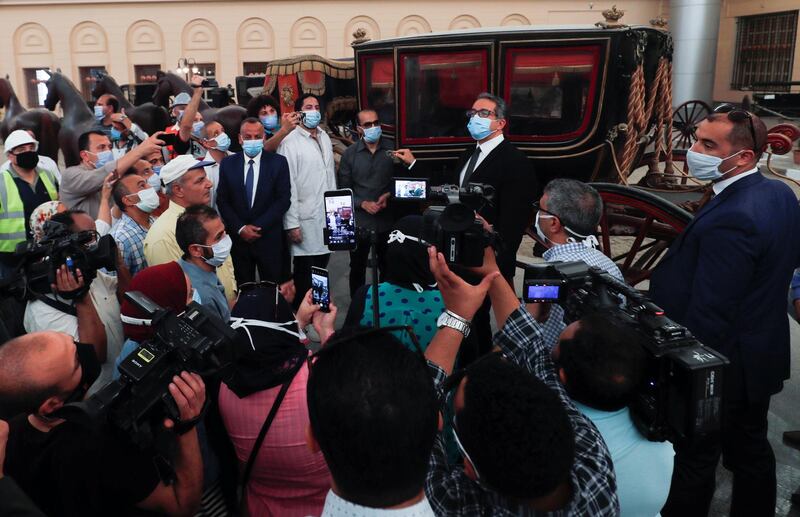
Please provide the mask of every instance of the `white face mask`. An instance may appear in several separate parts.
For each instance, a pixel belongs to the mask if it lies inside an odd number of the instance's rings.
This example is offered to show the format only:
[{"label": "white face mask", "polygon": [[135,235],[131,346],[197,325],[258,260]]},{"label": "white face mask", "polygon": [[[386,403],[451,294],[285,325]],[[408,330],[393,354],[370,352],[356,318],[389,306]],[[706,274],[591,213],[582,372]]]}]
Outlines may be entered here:
[{"label": "white face mask", "polygon": [[135,206],[146,213],[151,213],[159,206],[160,202],[157,192],[154,188],[146,188],[133,195],[139,196],[139,202],[137,202]]},{"label": "white face mask", "polygon": [[232,246],[232,241],[230,236],[226,234],[220,241],[210,246],[204,245],[197,245],[204,247],[210,247],[213,252],[213,256],[210,258],[204,258],[205,262],[209,265],[216,268],[221,266],[229,256]]},{"label": "white face mask", "polygon": [[737,165],[724,172],[720,171],[719,167],[724,161],[737,155],[743,152],[743,149],[725,158],[718,157],[693,151],[691,149],[687,151],[686,160],[690,173],[696,178],[703,181],[715,181],[737,168]]},{"label": "white face mask", "polygon": [[[574,243],[578,241],[573,235],[582,239],[581,242],[586,248],[595,248],[599,243],[595,235],[582,235],[572,230],[566,226],[562,227],[571,235],[567,237],[566,241],[569,243]],[[544,233],[539,224],[540,218],[549,219],[555,218],[557,217],[546,213],[542,215],[540,211],[537,211],[534,224],[537,234],[543,241],[553,243]]]},{"label": "white face mask", "polygon": [[544,233],[540,226],[539,222],[540,218],[549,219],[555,218],[555,216],[547,214],[542,215],[541,211],[537,211],[534,224],[536,232],[540,239],[546,243],[548,241],[552,242]]}]

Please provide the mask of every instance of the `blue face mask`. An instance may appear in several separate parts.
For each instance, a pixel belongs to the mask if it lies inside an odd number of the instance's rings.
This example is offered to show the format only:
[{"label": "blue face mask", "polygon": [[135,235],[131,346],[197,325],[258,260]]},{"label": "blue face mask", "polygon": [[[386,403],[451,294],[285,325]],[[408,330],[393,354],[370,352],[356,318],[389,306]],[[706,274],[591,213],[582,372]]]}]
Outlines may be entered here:
[{"label": "blue face mask", "polygon": [[252,158],[258,155],[262,151],[264,144],[262,138],[257,140],[244,140],[242,144],[243,151],[248,157]]},{"label": "blue face mask", "polygon": [[95,168],[100,169],[108,163],[113,160],[113,153],[110,149],[106,151],[103,151],[99,153],[96,153],[97,159],[95,163]]},{"label": "blue face mask", "polygon": [[216,136],[214,139],[216,142],[216,149],[220,151],[226,151],[229,149],[231,142],[230,138],[227,134],[223,132]]},{"label": "blue face mask", "polygon": [[719,166],[726,160],[739,154],[743,151],[739,151],[725,158],[722,158],[693,151],[689,149],[686,155],[686,162],[690,173],[696,178],[703,181],[713,181],[719,179],[736,168],[736,165],[724,172],[719,170]]},{"label": "blue face mask", "polygon": [[315,110],[309,110],[307,111],[303,111],[304,114],[303,125],[309,129],[313,129],[317,127],[321,121],[322,117],[320,112]]},{"label": "blue face mask", "polygon": [[100,105],[95,105],[94,108],[94,116],[96,120],[96,121],[100,121],[104,118],[105,114],[104,113],[104,107]]},{"label": "blue face mask", "polygon": [[199,292],[195,289],[193,287],[192,292],[192,302],[195,302],[202,305],[202,301]]},{"label": "blue face mask", "polygon": [[153,171],[156,175],[160,175],[160,172],[163,166],[161,165],[156,165],[152,166]]},{"label": "blue face mask", "polygon": [[484,118],[480,117],[476,114],[471,117],[467,125],[467,129],[474,140],[478,141],[484,139],[493,133],[490,127],[492,120],[488,118]]},{"label": "blue face mask", "polygon": [[122,132],[113,127],[112,126],[110,133],[110,139],[113,141],[117,141],[121,139],[122,133]]},{"label": "blue face mask", "polygon": [[204,126],[204,122],[202,121],[197,121],[193,123],[192,128],[192,134],[195,136],[199,137]]},{"label": "blue face mask", "polygon": [[375,143],[379,141],[381,137],[382,133],[382,129],[379,125],[374,127],[364,129],[364,140],[368,143]]},{"label": "blue face mask", "polygon": [[278,118],[277,114],[273,114],[271,115],[267,115],[260,117],[260,121],[266,130],[271,132],[279,127]]}]

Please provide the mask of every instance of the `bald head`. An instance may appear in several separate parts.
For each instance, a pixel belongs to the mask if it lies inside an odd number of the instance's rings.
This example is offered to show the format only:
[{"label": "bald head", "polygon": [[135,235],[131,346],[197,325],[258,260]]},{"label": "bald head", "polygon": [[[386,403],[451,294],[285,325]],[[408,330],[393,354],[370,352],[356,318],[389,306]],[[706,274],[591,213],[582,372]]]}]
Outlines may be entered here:
[{"label": "bald head", "polygon": [[27,334],[9,341],[0,346],[0,415],[7,417],[22,413],[36,413],[42,411],[43,405],[48,407],[43,413],[48,413],[60,406],[69,393],[74,390],[80,381],[81,371],[77,356],[77,350],[72,338],[67,334],[47,331]]}]

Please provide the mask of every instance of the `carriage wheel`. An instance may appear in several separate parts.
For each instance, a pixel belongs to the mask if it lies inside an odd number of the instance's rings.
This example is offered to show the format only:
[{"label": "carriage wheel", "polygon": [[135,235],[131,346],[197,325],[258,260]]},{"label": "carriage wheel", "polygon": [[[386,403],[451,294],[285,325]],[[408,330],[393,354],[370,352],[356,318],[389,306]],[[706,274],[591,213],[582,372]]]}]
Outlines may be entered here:
[{"label": "carriage wheel", "polygon": [[692,100],[679,105],[675,110],[673,114],[672,134],[671,135],[673,147],[679,149],[688,149],[695,142],[694,130],[695,126],[712,112],[709,105],[703,101],[699,100]]},{"label": "carriage wheel", "polygon": [[606,183],[591,183],[597,189],[604,201],[603,213],[601,217],[599,238],[601,250],[619,266],[626,280],[630,285],[635,286],[649,278],[653,270],[670,245],[691,220],[691,214],[671,203],[653,194],[636,188]]}]

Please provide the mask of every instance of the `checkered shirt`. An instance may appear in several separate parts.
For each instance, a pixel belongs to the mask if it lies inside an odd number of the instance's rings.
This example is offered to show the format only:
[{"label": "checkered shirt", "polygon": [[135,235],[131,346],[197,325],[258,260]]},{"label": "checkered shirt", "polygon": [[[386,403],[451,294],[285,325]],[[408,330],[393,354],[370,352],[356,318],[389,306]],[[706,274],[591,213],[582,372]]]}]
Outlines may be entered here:
[{"label": "checkered shirt", "polygon": [[[112,230],[111,234],[121,251],[124,263],[126,264],[132,276],[148,266],[144,254],[144,240],[147,234],[147,230],[142,227],[124,212],[116,227]],[[154,223],[154,218],[150,217],[150,224]]]},{"label": "checkered shirt", "polygon": [[[569,503],[561,510],[546,514],[553,517],[570,516],[610,516],[620,514],[615,475],[610,455],[598,430],[574,405],[557,377],[547,348],[544,343],[540,324],[522,306],[510,315],[505,325],[494,337],[494,343],[509,360],[525,368],[552,389],[560,398],[572,425],[575,437],[575,456],[570,475],[572,493]],[[435,441],[425,485],[425,492],[436,514],[440,516],[489,516],[493,517],[536,516],[537,512],[508,501],[496,493],[488,491],[467,476],[461,466],[448,463],[441,432]],[[446,377],[445,372],[432,362],[427,363],[439,391]]]}]

